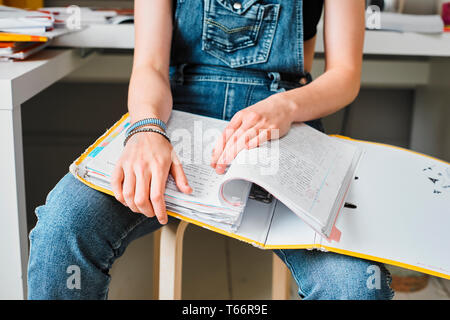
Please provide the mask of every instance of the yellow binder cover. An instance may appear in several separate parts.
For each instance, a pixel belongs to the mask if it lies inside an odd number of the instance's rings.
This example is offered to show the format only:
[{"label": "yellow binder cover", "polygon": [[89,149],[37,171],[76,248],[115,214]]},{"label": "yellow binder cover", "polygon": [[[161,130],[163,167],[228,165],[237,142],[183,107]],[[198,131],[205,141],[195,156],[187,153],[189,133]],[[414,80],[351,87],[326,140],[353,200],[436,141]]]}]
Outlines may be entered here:
[{"label": "yellow binder cover", "polygon": [[[203,220],[189,217],[169,210],[169,215],[216,232],[248,243],[263,249],[318,249],[394,265],[448,279],[450,279],[450,264],[448,227],[450,223],[450,163],[409,150],[379,143],[355,140],[347,137],[334,136],[334,138],[363,148],[364,154],[355,174],[355,178],[345,199],[357,208],[343,208],[335,225],[343,232],[339,242],[332,242],[318,234],[276,198],[268,209],[256,200],[249,200],[239,229],[233,232]],[[84,153],[71,164],[70,171],[80,181],[97,190],[113,196],[111,190],[80,175],[78,169],[87,158],[99,154],[125,128],[129,114],[125,115],[84,151]]]}]

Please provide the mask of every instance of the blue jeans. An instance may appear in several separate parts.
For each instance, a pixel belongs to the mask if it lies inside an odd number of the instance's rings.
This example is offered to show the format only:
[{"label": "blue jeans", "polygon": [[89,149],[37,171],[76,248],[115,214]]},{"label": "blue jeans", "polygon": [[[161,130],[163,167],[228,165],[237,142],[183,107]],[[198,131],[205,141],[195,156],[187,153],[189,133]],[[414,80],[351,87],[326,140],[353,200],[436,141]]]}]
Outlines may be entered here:
[{"label": "blue jeans", "polygon": [[[28,294],[30,299],[106,299],[110,280],[109,270],[116,259],[122,255],[130,242],[161,227],[156,218],[148,218],[144,215],[135,213],[120,203],[113,197],[95,190],[85,185],[68,173],[58,183],[48,195],[45,204],[36,208],[37,224],[30,234],[30,255],[28,271]],[[275,93],[299,87],[301,84],[286,82],[280,79],[278,74],[261,72],[245,73],[229,69],[207,67],[181,68],[171,69],[171,82],[174,104],[174,108],[219,118],[230,119],[236,111],[251,105]],[[394,293],[390,288],[390,274],[382,264],[334,253],[292,249],[274,251],[286,263],[297,283],[299,295],[305,299],[391,299]],[[307,123],[323,131],[320,119]],[[169,223],[175,219],[169,216]],[[79,274],[79,280],[73,278]],[[370,280],[377,275],[378,279]]]}]

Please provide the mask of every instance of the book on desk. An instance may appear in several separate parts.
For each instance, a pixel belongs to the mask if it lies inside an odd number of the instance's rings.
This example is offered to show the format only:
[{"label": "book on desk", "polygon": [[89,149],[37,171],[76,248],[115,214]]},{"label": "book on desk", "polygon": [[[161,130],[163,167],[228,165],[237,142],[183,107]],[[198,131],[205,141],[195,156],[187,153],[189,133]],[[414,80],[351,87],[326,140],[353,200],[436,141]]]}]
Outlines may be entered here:
[{"label": "book on desk", "polygon": [[[225,128],[227,122],[174,110],[168,124],[168,131],[194,192],[190,196],[179,192],[170,176],[166,186],[165,201],[170,215],[264,249],[318,249],[386,263],[450,279],[450,256],[444,253],[450,244],[447,232],[450,221],[450,165],[446,162],[401,148],[336,136],[328,136],[304,124],[294,124],[287,135],[278,140],[273,140],[255,149],[241,151],[223,176],[215,174],[213,169],[203,160],[189,162],[199,145],[200,159],[210,154],[216,134]],[[126,129],[129,125],[127,113],[70,165],[70,172],[81,181],[94,189],[113,195],[109,182],[115,164],[121,154]],[[191,136],[189,143],[181,137]],[[345,201],[352,205],[344,206]]]}]

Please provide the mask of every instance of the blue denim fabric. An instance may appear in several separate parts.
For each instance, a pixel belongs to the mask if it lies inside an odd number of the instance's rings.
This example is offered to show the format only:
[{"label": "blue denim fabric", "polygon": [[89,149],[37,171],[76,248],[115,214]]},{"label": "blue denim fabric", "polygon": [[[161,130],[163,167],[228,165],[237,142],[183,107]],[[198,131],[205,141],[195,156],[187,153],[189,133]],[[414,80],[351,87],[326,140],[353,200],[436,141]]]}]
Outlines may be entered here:
[{"label": "blue denim fabric", "polygon": [[303,0],[266,0],[262,1],[254,0],[174,0],[174,26],[172,46],[171,65],[178,65],[183,63],[226,66],[227,67],[263,70],[268,72],[273,71],[298,74],[303,72]]},{"label": "blue denim fabric", "polygon": [[[131,241],[158,229],[160,225],[156,219],[134,213],[110,196],[86,186],[68,173],[47,196],[46,203],[36,209],[38,223],[30,234],[30,256],[28,272],[28,291],[30,299],[106,299],[110,277],[108,273],[114,261],[121,256]],[[229,69],[213,68],[208,65],[184,70],[171,69],[171,82],[175,109],[184,110],[223,119],[230,119],[235,112],[278,92],[298,87],[300,84],[277,81],[277,77],[270,73],[244,72]],[[392,292],[389,286],[389,272],[380,264],[342,255],[317,251],[299,250],[276,250],[276,252],[288,266],[299,286],[299,295],[307,299],[383,299],[392,297]],[[370,289],[366,284],[369,277],[368,268],[373,265],[380,266],[382,286],[378,289]],[[71,280],[70,266],[79,266],[81,276],[81,288],[69,288],[66,283]],[[320,119],[307,123],[323,131]],[[175,219],[169,217],[169,223]]]},{"label": "blue denim fabric", "polygon": [[[186,111],[228,120],[238,111],[279,92],[300,87],[299,82],[285,81],[280,73],[288,72],[311,78],[303,72],[302,13],[302,1],[242,0],[240,8],[235,10],[234,0],[177,0],[175,25],[170,75],[174,109]],[[130,242],[161,227],[157,219],[134,213],[111,196],[97,191],[83,184],[68,173],[58,183],[48,195],[45,204],[36,208],[37,224],[30,234],[30,256],[28,270],[28,299],[106,299],[110,280],[109,270],[116,259],[121,256]],[[382,264],[328,252],[301,250],[275,250],[291,271],[299,287],[298,294],[305,299],[391,299],[394,293],[389,287],[390,275]],[[379,269],[379,286],[368,285],[374,265]],[[323,132],[322,122],[318,119],[306,123]],[[74,286],[76,271],[79,267],[80,287]],[[175,219],[169,216],[169,223]]]}]

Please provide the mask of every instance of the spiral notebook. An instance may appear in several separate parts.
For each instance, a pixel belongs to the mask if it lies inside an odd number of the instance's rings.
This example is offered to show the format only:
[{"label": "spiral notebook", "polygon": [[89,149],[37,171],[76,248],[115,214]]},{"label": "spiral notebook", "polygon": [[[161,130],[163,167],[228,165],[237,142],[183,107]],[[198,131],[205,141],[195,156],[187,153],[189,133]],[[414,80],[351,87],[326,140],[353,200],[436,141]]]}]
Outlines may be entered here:
[{"label": "spiral notebook", "polygon": [[[280,139],[277,157],[291,162],[291,167],[268,179],[253,171],[261,165],[250,167],[244,158],[247,151],[240,153],[228,170],[226,175],[212,185],[193,184],[191,177],[206,177],[194,163],[184,165],[189,180],[194,190],[202,186],[210,191],[210,199],[200,198],[197,204],[194,198],[182,197],[169,177],[166,190],[166,201],[169,215],[264,249],[315,249],[334,252],[394,265],[450,279],[450,255],[445,254],[450,242],[447,229],[450,224],[450,164],[428,156],[397,147],[336,136],[324,138],[311,128],[302,125],[293,127],[287,136]],[[113,167],[120,155],[125,130],[129,124],[128,115],[124,116],[71,164],[70,172],[81,181],[94,189],[113,195],[108,182]],[[173,141],[197,131],[203,138],[216,129],[220,132],[226,125],[225,121],[174,111],[169,122],[169,133]],[[190,143],[181,144],[173,143],[178,154],[187,153],[191,159],[197,154]],[[287,181],[284,188],[272,189],[279,185],[281,177]],[[258,152],[270,154],[270,147],[262,146]],[[200,156],[207,157],[209,148],[200,149]],[[315,159],[317,167],[310,164],[308,160]],[[214,141],[212,133],[209,137],[210,147]],[[271,164],[265,163],[265,170],[271,170]],[[292,204],[293,195],[297,195],[298,201]],[[351,207],[345,207],[344,202],[351,203]],[[325,176],[319,173],[326,169]],[[283,151],[287,145],[289,152]],[[240,165],[232,166],[240,161]]]}]

